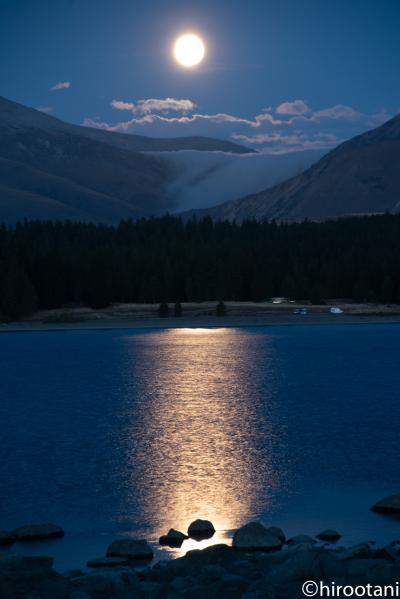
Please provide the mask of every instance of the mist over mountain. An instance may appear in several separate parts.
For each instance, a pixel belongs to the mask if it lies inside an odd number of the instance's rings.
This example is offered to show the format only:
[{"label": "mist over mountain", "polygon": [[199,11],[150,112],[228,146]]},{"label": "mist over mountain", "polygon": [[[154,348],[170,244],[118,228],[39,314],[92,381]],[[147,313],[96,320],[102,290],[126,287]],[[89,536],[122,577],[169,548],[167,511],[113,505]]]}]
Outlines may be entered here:
[{"label": "mist over mountain", "polygon": [[179,209],[204,208],[236,198],[240,195],[254,193],[281,182],[292,176],[300,173],[318,160],[327,151],[317,150],[313,150],[284,154],[238,154],[215,152],[182,151],[170,153],[169,159],[176,166],[177,176],[168,186],[168,193],[172,195]]},{"label": "mist over mountain", "polygon": [[381,126],[345,142],[327,154],[303,173],[284,182],[260,192],[204,210],[193,211],[188,216],[195,213],[198,217],[209,215],[216,220],[224,219],[240,221],[250,218],[266,219],[296,220],[305,218],[322,219],[351,215],[391,212],[398,212],[400,205],[400,172],[399,168],[400,142],[400,116],[396,116]]},{"label": "mist over mountain", "polygon": [[176,207],[176,202],[167,188],[177,174],[175,165],[162,157],[151,155],[146,151],[187,148],[251,152],[246,148],[220,140],[202,138],[154,139],[97,130],[70,124],[33,109],[0,97],[0,220],[4,222],[14,222],[20,218],[69,219],[92,221],[117,222],[124,218],[161,214]]}]

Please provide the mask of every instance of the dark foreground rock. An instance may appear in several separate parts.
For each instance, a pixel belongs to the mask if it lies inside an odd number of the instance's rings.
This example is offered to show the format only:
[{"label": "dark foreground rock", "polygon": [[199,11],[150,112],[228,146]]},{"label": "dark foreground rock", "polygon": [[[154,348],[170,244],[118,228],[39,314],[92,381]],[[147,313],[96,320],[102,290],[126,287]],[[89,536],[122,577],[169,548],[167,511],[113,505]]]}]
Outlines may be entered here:
[{"label": "dark foreground rock", "polygon": [[125,557],[134,560],[144,560],[153,558],[153,551],[149,544],[145,540],[125,539],[115,540],[108,548],[106,555],[108,557]]},{"label": "dark foreground rock", "polygon": [[251,522],[240,528],[234,533],[232,545],[236,550],[247,551],[276,551],[281,549],[282,545],[282,541],[259,522]]},{"label": "dark foreground rock", "polygon": [[395,495],[388,496],[380,500],[376,503],[369,509],[376,512],[385,513],[400,514],[400,494],[393,494]]},{"label": "dark foreground rock", "polygon": [[210,538],[214,535],[215,529],[213,525],[210,521],[206,520],[197,519],[191,523],[188,529],[188,536],[196,540],[201,540]]},{"label": "dark foreground rock", "polygon": [[190,551],[184,557],[159,562],[152,567],[136,570],[132,567],[101,568],[94,573],[71,572],[67,577],[53,571],[51,558],[43,557],[28,558],[11,554],[0,559],[0,599],[164,599],[222,599],[295,599],[303,597],[302,584],[308,580],[321,581],[329,585],[333,580],[338,585],[394,584],[400,577],[399,554],[390,552],[390,558],[385,552],[379,558],[362,544],[353,548],[336,550],[302,543],[274,552],[254,551],[250,553],[239,552],[226,545],[217,545],[201,550]]},{"label": "dark foreground rock", "polygon": [[8,553],[3,555],[0,554],[0,595],[1,599],[69,599],[72,588],[68,579],[53,570],[53,559],[45,556],[24,556]]},{"label": "dark foreground rock", "polygon": [[87,561],[87,567],[92,568],[112,568],[128,566],[130,561],[128,557],[101,557]]},{"label": "dark foreground rock", "polygon": [[[116,540],[109,548],[108,553],[120,553],[113,557],[99,558],[90,564],[97,569],[89,573],[75,570],[62,575],[54,571],[52,558],[47,557],[26,557],[10,553],[0,554],[0,599],[233,599],[292,599],[303,598],[302,586],[305,581],[320,581],[324,584],[347,585],[395,585],[400,578],[400,561],[399,546],[395,542],[382,548],[372,549],[370,543],[361,543],[352,547],[318,546],[312,538],[301,534],[289,545],[282,546],[281,539],[259,523],[250,523],[237,531],[235,545],[239,539],[247,549],[239,552],[236,547],[224,544],[214,545],[202,550],[191,550],[181,558],[159,561],[154,565],[138,566],[137,558],[149,554],[147,542],[128,539]],[[271,551],[270,538],[274,538],[273,547],[283,547],[277,551]]]},{"label": "dark foreground rock", "polygon": [[15,529],[12,533],[16,541],[33,541],[51,539],[60,538],[64,537],[64,530],[60,526],[48,523],[43,524],[36,524],[26,525],[22,527]]},{"label": "dark foreground rock", "polygon": [[320,540],[326,541],[329,542],[334,542],[338,541],[341,537],[341,535],[336,531],[331,529],[327,529],[316,535],[316,537]]},{"label": "dark foreground rock", "polygon": [[170,529],[166,535],[162,535],[159,539],[159,544],[164,546],[168,546],[178,548],[182,546],[184,540],[188,539],[189,537],[183,533],[174,529]]}]

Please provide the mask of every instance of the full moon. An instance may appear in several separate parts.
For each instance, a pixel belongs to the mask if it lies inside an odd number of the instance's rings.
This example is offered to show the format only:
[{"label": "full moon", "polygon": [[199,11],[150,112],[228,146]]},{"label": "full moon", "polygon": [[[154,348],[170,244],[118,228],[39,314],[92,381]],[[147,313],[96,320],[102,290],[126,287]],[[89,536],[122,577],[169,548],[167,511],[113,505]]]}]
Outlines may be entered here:
[{"label": "full moon", "polygon": [[191,33],[187,33],[179,37],[176,41],[174,47],[174,52],[175,58],[180,65],[190,68],[196,66],[203,60],[205,53],[205,47],[201,38],[195,34]]}]

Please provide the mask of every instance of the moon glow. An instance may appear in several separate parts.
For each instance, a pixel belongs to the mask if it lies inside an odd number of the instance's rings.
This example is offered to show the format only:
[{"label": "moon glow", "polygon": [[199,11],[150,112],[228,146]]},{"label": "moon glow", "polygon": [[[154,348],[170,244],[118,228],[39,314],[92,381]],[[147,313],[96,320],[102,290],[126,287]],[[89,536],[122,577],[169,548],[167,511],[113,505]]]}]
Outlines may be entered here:
[{"label": "moon glow", "polygon": [[191,33],[180,35],[174,45],[174,55],[177,62],[181,65],[187,68],[191,68],[199,64],[203,60],[205,53],[205,46],[202,40],[198,35]]}]

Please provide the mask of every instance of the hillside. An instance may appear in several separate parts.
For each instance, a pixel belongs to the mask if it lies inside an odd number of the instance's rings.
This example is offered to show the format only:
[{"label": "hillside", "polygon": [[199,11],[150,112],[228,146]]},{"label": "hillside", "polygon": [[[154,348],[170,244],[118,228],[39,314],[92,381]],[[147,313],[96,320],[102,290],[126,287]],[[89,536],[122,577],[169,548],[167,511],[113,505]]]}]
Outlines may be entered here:
[{"label": "hillside", "polygon": [[103,131],[69,124],[34,109],[0,98],[0,221],[13,222],[24,217],[116,222],[123,218],[160,214],[175,208],[174,200],[166,190],[177,174],[175,165],[164,157],[143,153],[147,151],[169,151],[188,148],[234,152],[250,152],[246,148],[220,140],[202,138],[155,139]]},{"label": "hillside", "polygon": [[216,220],[224,219],[241,221],[248,218],[263,219],[297,220],[307,218],[320,220],[348,215],[394,212],[399,211],[400,201],[400,171],[398,167],[400,151],[400,115],[379,127],[345,142],[327,154],[316,163],[301,174],[263,191],[207,209],[186,213],[185,217],[194,214],[199,217],[209,215]]}]

